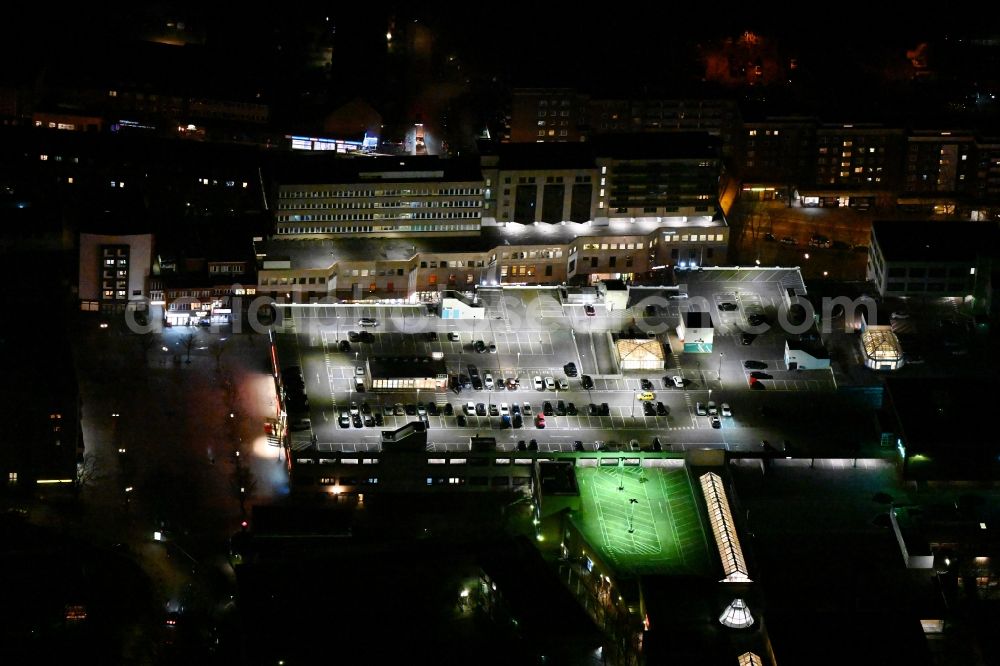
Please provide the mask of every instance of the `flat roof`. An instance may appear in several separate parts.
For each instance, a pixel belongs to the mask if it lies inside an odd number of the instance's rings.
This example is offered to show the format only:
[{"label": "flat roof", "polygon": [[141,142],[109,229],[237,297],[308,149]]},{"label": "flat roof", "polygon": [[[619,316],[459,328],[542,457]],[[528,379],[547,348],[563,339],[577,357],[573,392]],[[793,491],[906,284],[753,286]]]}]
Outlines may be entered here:
[{"label": "flat roof", "polygon": [[447,374],[447,367],[444,361],[421,357],[380,357],[368,359],[368,364],[372,377],[378,379],[427,378],[434,378],[438,376]]},{"label": "flat roof", "polygon": [[592,137],[593,151],[598,158],[609,158],[627,161],[670,159],[718,159],[722,140],[706,132],[655,132],[651,133],[599,134]]},{"label": "flat roof", "polygon": [[701,311],[688,311],[684,313],[684,323],[687,328],[713,328],[710,313]]},{"label": "flat roof", "polygon": [[382,157],[333,155],[303,152],[283,155],[277,167],[276,179],[280,186],[328,184],[369,184],[383,182],[478,182],[484,180],[478,158],[444,158],[436,156],[414,156]]},{"label": "flat roof", "polygon": [[975,261],[979,255],[995,253],[997,245],[997,225],[986,222],[942,222],[905,220],[901,221],[877,221],[873,223],[873,234],[887,262],[954,262]]},{"label": "flat roof", "polygon": [[[995,393],[995,381],[973,377],[954,377],[929,379],[891,377],[886,379],[886,388],[902,432],[910,465],[932,464],[939,469],[946,468],[956,478],[975,478],[992,473],[996,469],[1000,452],[1000,441],[984,432],[984,421],[970,413],[969,396],[987,396]],[[912,460],[914,454],[921,454],[923,459]]]},{"label": "flat roof", "polygon": [[683,467],[667,468],[627,466],[577,467],[575,471],[581,497],[581,510],[570,515],[571,519],[602,559],[620,573],[636,575],[644,574],[690,574],[710,577],[714,572],[702,521],[687,472]]}]

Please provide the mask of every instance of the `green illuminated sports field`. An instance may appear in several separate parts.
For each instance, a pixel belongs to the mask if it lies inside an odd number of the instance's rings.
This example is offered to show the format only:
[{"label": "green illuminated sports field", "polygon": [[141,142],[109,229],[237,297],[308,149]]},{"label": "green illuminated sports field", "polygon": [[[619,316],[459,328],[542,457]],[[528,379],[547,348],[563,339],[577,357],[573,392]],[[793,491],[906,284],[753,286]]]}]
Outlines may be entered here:
[{"label": "green illuminated sports field", "polygon": [[598,468],[577,468],[576,472],[582,500],[582,510],[572,517],[590,544],[600,553],[603,559],[621,573],[642,574],[691,574],[710,575],[712,565],[705,533],[697,510],[696,499],[683,468],[672,469],[605,466]]}]

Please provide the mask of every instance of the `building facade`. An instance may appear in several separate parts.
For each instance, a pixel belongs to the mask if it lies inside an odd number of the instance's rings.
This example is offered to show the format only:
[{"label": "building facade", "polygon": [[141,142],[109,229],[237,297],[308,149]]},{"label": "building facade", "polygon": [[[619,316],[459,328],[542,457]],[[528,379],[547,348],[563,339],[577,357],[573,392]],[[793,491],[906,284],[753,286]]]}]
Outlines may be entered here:
[{"label": "building facade", "polygon": [[338,159],[325,162],[317,168],[299,169],[297,174],[284,173],[277,191],[276,233],[279,237],[318,238],[355,236],[474,235],[480,228],[484,202],[484,184],[478,163],[424,156],[405,158]]},{"label": "building facade", "polygon": [[93,312],[123,312],[127,309],[144,309],[148,296],[148,279],[151,271],[153,238],[151,234],[125,235],[109,235],[80,233],[79,297],[81,310]]},{"label": "building facade", "polygon": [[996,249],[997,228],[989,223],[969,222],[875,222],[872,227],[867,270],[867,276],[881,296],[970,297],[984,295]]}]

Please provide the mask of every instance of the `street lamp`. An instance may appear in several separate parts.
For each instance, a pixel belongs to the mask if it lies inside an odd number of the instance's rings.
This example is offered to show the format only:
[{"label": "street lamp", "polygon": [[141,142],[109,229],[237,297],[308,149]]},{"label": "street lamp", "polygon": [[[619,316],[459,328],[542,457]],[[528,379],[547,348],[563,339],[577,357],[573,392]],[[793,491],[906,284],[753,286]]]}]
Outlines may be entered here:
[{"label": "street lamp", "polygon": [[719,354],[719,360],[718,379],[721,383],[721,371],[724,354],[725,353],[721,352]]}]

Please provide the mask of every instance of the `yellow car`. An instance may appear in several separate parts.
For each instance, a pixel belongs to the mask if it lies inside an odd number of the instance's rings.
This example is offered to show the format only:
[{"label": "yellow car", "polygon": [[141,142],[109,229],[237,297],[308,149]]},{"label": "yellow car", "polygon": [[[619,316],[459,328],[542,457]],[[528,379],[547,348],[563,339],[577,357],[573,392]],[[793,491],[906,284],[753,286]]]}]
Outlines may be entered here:
[{"label": "yellow car", "polygon": [[655,399],[655,394],[649,391],[645,391],[638,394],[637,396],[639,400],[644,401],[651,401]]}]

